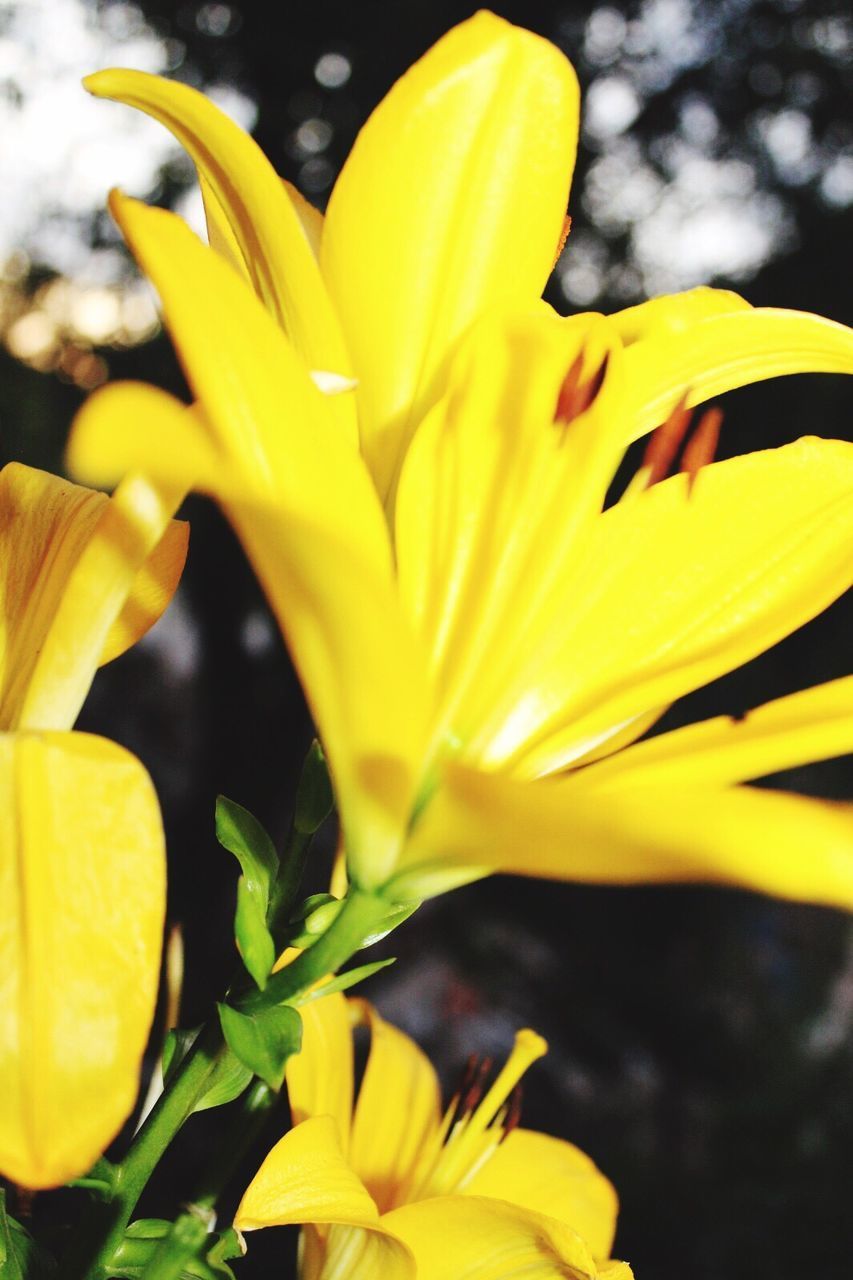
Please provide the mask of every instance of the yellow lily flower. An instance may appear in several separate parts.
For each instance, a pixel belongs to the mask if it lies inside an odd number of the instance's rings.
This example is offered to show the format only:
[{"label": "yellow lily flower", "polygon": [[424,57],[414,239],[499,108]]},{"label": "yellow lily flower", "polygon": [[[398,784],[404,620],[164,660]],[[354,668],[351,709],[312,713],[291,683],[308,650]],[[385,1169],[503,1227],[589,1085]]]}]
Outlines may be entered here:
[{"label": "yellow lily flower", "polygon": [[796,371],[853,371],[853,332],[817,315],[752,307],[731,292],[703,289],[659,299],[611,316],[558,317],[538,299],[559,243],[577,131],[577,83],[568,62],[551,44],[482,13],[449,33],[398,82],[364,127],[336,185],[325,221],[281,182],[254,143],[191,88],[127,70],[97,73],[87,87],[157,115],[182,139],[199,166],[213,248],[202,245],[175,215],[113,195],[112,209],[141,266],[154,283],[198,404],[190,410],[150,387],[113,385],[93,395],[74,424],[69,458],[79,477],[100,485],[137,468],[158,481],[193,485],[218,497],[239,532],[289,643],[332,766],[351,880],[405,902],[497,870],[593,881],[716,880],[824,903],[853,906],[853,823],[847,809],[735,786],[776,769],[853,750],[853,681],[795,695],[739,724],[717,721],[652,748],[632,745],[672,701],[756,655],[819,613],[849,585],[853,528],[853,446],[815,439],[707,466],[647,487],[644,470],[619,504],[604,511],[609,484],[628,445],[684,410],[747,382]]},{"label": "yellow lily flower", "polygon": [[165,864],[162,822],[153,786],[141,763],[121,747],[95,735],[69,732],[98,666],[121,653],[150,628],[173,594],[186,555],[186,526],[168,521],[178,494],[159,493],[140,477],[127,477],[112,499],[31,468],[12,463],[0,471],[0,777],[0,898],[3,904],[0,949],[0,1173],[31,1189],[58,1185],[86,1171],[116,1133],[132,1107],[157,992],[165,897]]},{"label": "yellow lily flower", "polygon": [[[507,1062],[487,1087],[490,1063],[472,1060],[456,1096],[442,1117],[438,1081],[429,1060],[410,1038],[385,1020],[364,1000],[347,1001],[337,994],[303,1005],[304,1034],[301,1053],[287,1064],[287,1085],[295,1126],[272,1148],[243,1196],[234,1223],[243,1232],[276,1225],[301,1224],[300,1271],[301,1280],[328,1280],[343,1273],[357,1280],[440,1280],[464,1274],[474,1280],[503,1280],[521,1274],[545,1278],[631,1280],[630,1267],[609,1259],[618,1208],[615,1190],[587,1156],[568,1142],[518,1127],[518,1080],[548,1046],[531,1030],[520,1031]],[[357,1095],[354,1099],[353,1032],[358,1024],[370,1028],[370,1052]]]}]

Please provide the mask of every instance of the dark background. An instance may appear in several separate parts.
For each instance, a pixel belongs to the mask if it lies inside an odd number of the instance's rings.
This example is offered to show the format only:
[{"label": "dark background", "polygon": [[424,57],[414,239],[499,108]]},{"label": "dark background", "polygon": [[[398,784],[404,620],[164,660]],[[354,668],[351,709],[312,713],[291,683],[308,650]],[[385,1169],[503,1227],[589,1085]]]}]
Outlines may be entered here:
[{"label": "dark background", "polygon": [[[526,1082],[524,1123],[573,1139],[594,1156],[618,1187],[623,1205],[615,1254],[631,1262],[639,1280],[744,1280],[752,1276],[847,1278],[853,1249],[850,1085],[853,1074],[853,949],[849,921],[838,913],[719,890],[587,888],[496,878],[431,902],[392,939],[399,962],[366,988],[384,1011],[418,1038],[450,1082],[469,1051],[505,1053],[517,1026],[531,1024],[550,1040],[551,1051]],[[718,128],[704,151],[716,165],[738,160],[761,197],[776,201],[782,250],[732,280],[717,274],[757,304],[790,305],[850,322],[850,217],[821,174],[851,141],[849,17],[834,3],[667,3],[497,4],[497,11],[554,39],[574,59],[584,88],[614,70],[643,88],[630,134],[642,164],[669,181],[669,159],[689,106],[712,107]],[[236,542],[211,506],[195,498],[186,505],[194,533],[177,609],[152,639],[100,674],[79,726],[107,734],[135,750],[152,772],[164,804],[171,855],[171,918],[183,924],[187,956],[184,1019],[200,1021],[234,963],[229,934],[236,871],[212,833],[213,797],[221,791],[255,811],[278,837],[286,831],[295,776],[312,731],[286,656]],[[448,27],[474,10],[461,3],[173,5],[150,0],[140,6],[148,22],[183,48],[175,73],[196,82],[227,80],[258,102],[256,136],[276,166],[321,204],[361,121],[399,73]],[[667,726],[747,706],[849,671],[849,605],[842,603],[759,661],[683,701],[667,718]],[[610,310],[639,297],[656,282],[625,219],[594,224],[590,177],[610,141],[586,137],[572,199],[573,228],[563,263],[579,245],[594,277],[548,294],[562,310],[577,309],[577,288],[595,309]],[[727,397],[723,454],[783,443],[807,432],[849,436],[850,393],[841,378],[811,377],[761,385]],[[58,470],[67,424],[82,392],[58,375],[28,368],[0,352],[0,423],[3,455]],[[168,1216],[209,1149],[210,1122],[196,1117],[145,1207]],[[180,391],[182,378],[163,335],[145,346],[101,352],[113,377],[143,377]],[[762,142],[762,120],[787,109],[809,117],[811,132],[805,158],[785,164]],[[686,64],[628,47],[652,9],[658,32],[682,32],[686,13],[693,41]],[[784,785],[829,796],[851,795],[849,760],[792,773]],[[271,1231],[254,1236],[242,1275],[282,1274],[290,1235]],[[313,77],[317,59],[328,50],[346,55],[353,71],[345,85],[325,91]],[[592,15],[606,8],[604,35],[626,18],[625,38],[604,54],[589,34]],[[296,132],[307,117],[332,126],[320,153],[300,148]],[[165,170],[153,197],[169,201],[185,183],[184,168]],[[322,889],[329,862],[319,856],[311,872]]]}]

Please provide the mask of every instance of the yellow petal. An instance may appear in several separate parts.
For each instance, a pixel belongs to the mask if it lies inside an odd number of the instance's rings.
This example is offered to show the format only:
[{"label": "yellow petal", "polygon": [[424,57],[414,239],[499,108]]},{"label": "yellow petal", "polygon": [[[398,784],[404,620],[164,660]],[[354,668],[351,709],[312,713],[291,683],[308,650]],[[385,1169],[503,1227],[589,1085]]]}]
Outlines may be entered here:
[{"label": "yellow petal", "polygon": [[403,898],[441,891],[447,883],[459,883],[494,870],[592,883],[699,882],[730,884],[786,898],[853,909],[853,807],[746,787],[626,787],[603,794],[582,789],[582,775],[526,783],[453,765],[406,849],[408,865],[390,888]]},{"label": "yellow petal", "polygon": [[353,1001],[351,1007],[359,1012],[370,1028],[370,1052],[355,1111],[349,1153],[350,1162],[369,1190],[381,1211],[403,1202],[424,1146],[437,1131],[440,1119],[440,1092],[435,1072],[426,1056],[408,1036],[382,1019],[367,1001]]},{"label": "yellow petal", "polygon": [[140,1065],[156,1000],[165,898],[164,838],[154,787],[139,762],[117,745],[85,734],[0,734],[0,899],[4,903],[0,936],[0,1171],[14,1181],[33,1188],[54,1186],[86,1171],[109,1143],[131,1110],[138,1089]]},{"label": "yellow petal", "polygon": [[626,418],[626,445],[665,421],[679,403],[689,408],[732,389],[777,376],[808,372],[853,373],[853,330],[822,317],[791,310],[745,307],[729,312],[714,313],[682,326],[653,325],[647,337],[633,343],[625,352],[625,379],[631,390],[631,412]]},{"label": "yellow petal", "polygon": [[596,1259],[609,1258],[615,1232],[618,1203],[615,1190],[589,1157],[572,1144],[551,1136],[523,1129],[518,1129],[511,1132],[465,1188],[465,1194],[502,1200],[555,1218],[582,1236]]},{"label": "yellow petal", "polygon": [[301,1052],[289,1059],[286,1068],[287,1091],[293,1118],[297,1123],[312,1117],[327,1115],[335,1119],[338,1134],[346,1150],[348,1146],[353,1104],[354,1074],[351,1018],[345,998],[338,992],[305,1004],[300,1010],[303,1024]]},{"label": "yellow petal", "polygon": [[724,785],[746,781],[804,764],[853,752],[853,677],[846,677],[782,698],[753,710],[740,719],[722,716],[659,735],[612,756],[584,772],[583,787],[606,788],[641,785]]},{"label": "yellow petal", "polygon": [[0,721],[3,727],[71,728],[99,664],[116,656],[142,636],[166,607],[178,582],[186,554],[187,528],[169,520],[182,495],[174,490],[157,490],[138,477],[125,480],[112,499],[28,467],[10,463],[0,474],[0,534],[3,544],[3,687]]},{"label": "yellow petal", "polygon": [[[173,401],[165,413],[169,426],[146,427],[144,413],[151,403],[150,395],[135,412],[130,406],[121,441],[114,436],[110,452],[112,463],[132,430],[136,435],[127,456],[156,475],[155,443],[175,430],[169,465],[187,465],[186,481],[211,484],[224,501],[282,626],[309,697],[336,783],[354,876],[364,884],[380,882],[392,862],[418,778],[426,713],[424,675],[414,641],[399,607],[386,525],[368,474],[354,446],[326,413],[330,400],[318,391],[278,328],[232,269],[172,215],[121,199],[114,204],[126,234],[163,297],[166,314],[209,429],[219,466],[211,466],[198,438],[198,411],[179,427]],[[70,455],[90,462],[100,447],[77,439]],[[143,458],[147,446],[152,450],[150,468]]]},{"label": "yellow petal", "polygon": [[[551,599],[565,568],[579,557],[578,542],[598,514],[622,448],[618,438],[621,389],[618,341],[600,316],[580,316],[564,321],[539,309],[527,313],[492,317],[476,326],[461,346],[452,366],[447,394],[425,419],[414,438],[401,477],[396,510],[396,543],[401,596],[429,651],[442,704],[439,729],[466,743],[496,700],[521,696],[515,681],[519,654],[536,652],[543,641],[538,628],[552,629]],[[557,415],[567,376],[586,394],[573,396],[586,410],[566,422]]]},{"label": "yellow petal", "polygon": [[[110,68],[85,78],[85,87],[96,96],[114,99],[135,107],[156,118],[171,131],[191,155],[205,181],[205,194],[212,194],[216,207],[212,220],[217,229],[224,222],[229,227],[228,242],[236,244],[257,293],[282,324],[309,368],[324,368],[349,373],[348,360],[335,313],[329,301],[314,254],[299,217],[279,177],[254,141],[202,94],[186,85],[134,70]],[[341,416],[353,410],[342,407]]]},{"label": "yellow petal", "polygon": [[298,1223],[378,1225],[377,1207],[344,1156],[336,1123],[330,1116],[317,1116],[297,1124],[270,1151],[243,1196],[234,1219],[234,1225],[241,1231]]},{"label": "yellow petal", "polygon": [[440,390],[443,368],[453,344],[476,316],[495,303],[528,305],[540,294],[550,272],[562,227],[576,150],[579,90],[571,65],[552,44],[483,11],[447,34],[396,84],[365,125],[336,184],[329,203],[322,248],[323,271],[349,345],[357,381],[363,446],[381,494],[388,494],[412,430]]},{"label": "yellow petal", "polygon": [[529,651],[514,678],[527,697],[496,699],[481,732],[485,741],[517,743],[514,753],[500,757],[528,777],[564,767],[629,720],[668,703],[755,656],[819,613],[849,586],[853,562],[853,444],[805,439],[792,445],[703,467],[691,488],[686,475],[677,476],[604,513],[582,551],[551,593],[551,627],[542,626],[540,643]]},{"label": "yellow petal", "polygon": [[[322,1235],[313,1227],[305,1227],[301,1233],[299,1273],[300,1280],[341,1280],[345,1277],[355,1277],[359,1280],[416,1280],[417,1274],[413,1257],[407,1246],[380,1227],[370,1228],[342,1225],[333,1225]],[[314,1248],[306,1248],[309,1239]]]},{"label": "yellow petal", "polygon": [[731,291],[700,286],[680,293],[661,296],[609,315],[609,320],[626,346],[655,334],[673,334],[689,328],[697,322],[715,316],[751,309],[750,304],[739,295]]},{"label": "yellow petal", "polygon": [[294,185],[286,180],[282,180],[285,190],[299,218],[304,232],[311,248],[319,262],[325,221],[323,213],[310,203]]},{"label": "yellow petal", "polygon": [[584,1240],[563,1223],[539,1213],[496,1200],[470,1196],[439,1197],[400,1208],[383,1217],[383,1225],[408,1245],[416,1259],[418,1280],[503,1280],[512,1280],[521,1275],[530,1280],[591,1280],[598,1275],[596,1264]]}]

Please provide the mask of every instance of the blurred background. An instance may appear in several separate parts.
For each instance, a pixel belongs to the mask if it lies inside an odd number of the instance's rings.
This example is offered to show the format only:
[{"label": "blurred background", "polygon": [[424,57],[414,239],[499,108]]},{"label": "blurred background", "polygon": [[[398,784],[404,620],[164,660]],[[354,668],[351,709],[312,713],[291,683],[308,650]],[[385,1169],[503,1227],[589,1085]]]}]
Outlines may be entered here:
[{"label": "blurred background", "polygon": [[[527,1079],[524,1123],[570,1138],[591,1153],[617,1185],[623,1204],[616,1255],[632,1262],[639,1280],[744,1280],[748,1276],[847,1278],[852,1250],[853,933],[841,914],[714,890],[600,890],[496,878],[430,903],[391,940],[399,962],[366,989],[386,1014],[419,1038],[451,1085],[469,1051],[505,1054],[517,1026],[531,1024],[548,1037],[552,1051]],[[136,376],[182,392],[183,383],[148,288],[136,275],[103,208],[110,186],[172,206],[200,227],[200,203],[187,159],[161,128],[129,109],[88,99],[78,84],[85,72],[116,63],[164,73],[198,85],[255,135],[275,166],[321,207],[363,119],[405,67],[475,6],[432,0],[407,4],[127,2],[116,0],[22,0],[0,4],[0,442],[3,457],[59,471],[69,419],[87,392],[108,378]],[[851,323],[850,266],[853,136],[850,108],[853,26],[847,4],[824,0],[640,0],[601,4],[527,1],[494,9],[556,41],[578,67],[585,103],[581,155],[571,201],[572,232],[548,293],[560,310],[609,309],[704,281],[737,288],[756,304],[795,306]],[[164,805],[171,852],[171,918],[183,925],[187,955],[184,1021],[200,1021],[231,970],[230,926],[237,867],[213,840],[213,798],[220,791],[249,807],[282,837],[311,726],[275,627],[230,533],[209,503],[187,504],[193,531],[188,569],[171,611],[142,644],[99,676],[79,727],[106,733],[134,750],[152,771]],[[850,606],[843,602],[762,659],[688,698],[667,716],[666,727],[722,711],[733,712],[850,670]],[[840,378],[806,377],[761,385],[727,397],[722,454],[784,443],[808,432],[849,437],[851,390]],[[185,1129],[173,1164],[145,1201],[146,1212],[173,1215],[178,1177],[191,1177],[208,1151],[209,1124],[199,1116]],[[851,796],[850,761],[845,759],[774,780],[797,790],[835,797]],[[254,1236],[242,1275],[288,1274],[293,1240],[282,1230]],[[334,833],[328,832],[309,887],[323,888]],[[290,21],[286,36],[273,33],[272,16]]]}]

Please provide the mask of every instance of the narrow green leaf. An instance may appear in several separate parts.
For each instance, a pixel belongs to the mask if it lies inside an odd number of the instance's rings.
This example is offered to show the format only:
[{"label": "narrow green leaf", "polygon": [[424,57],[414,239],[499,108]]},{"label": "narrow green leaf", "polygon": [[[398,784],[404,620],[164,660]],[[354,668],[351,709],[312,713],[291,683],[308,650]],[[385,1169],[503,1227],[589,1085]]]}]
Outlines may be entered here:
[{"label": "narrow green leaf", "polygon": [[219,1004],[218,1008],[222,1030],[228,1045],[243,1064],[273,1089],[281,1088],[286,1060],[300,1049],[302,1033],[301,1019],[296,1009],[286,1006],[274,1006],[246,1016],[227,1004]]},{"label": "narrow green leaf", "polygon": [[278,870],[279,858],[271,838],[261,823],[247,809],[221,795],[217,797],[215,811],[216,835],[219,843],[237,858],[247,878],[259,883],[266,901],[270,885]]},{"label": "narrow green leaf", "polygon": [[394,963],[397,957],[392,957],[387,959],[366,964],[337,975],[328,982],[318,987],[313,988],[294,1001],[296,1006],[301,1006],[319,998],[348,989]]},{"label": "narrow green leaf", "polygon": [[259,987],[263,989],[275,959],[275,946],[267,925],[270,891],[278,873],[279,859],[272,841],[262,824],[246,809],[223,796],[218,796],[216,804],[216,832],[218,841],[238,859],[244,874],[239,881],[235,924],[235,935],[240,953],[247,970]]},{"label": "narrow green leaf", "polygon": [[325,757],[319,742],[315,739],[307,753],[300,777],[295,804],[294,825],[297,832],[304,835],[312,835],[322,824],[329,815],[334,805],[334,796]]},{"label": "narrow green leaf", "polygon": [[235,936],[243,963],[258,987],[264,989],[276,957],[275,946],[266,922],[267,904],[247,876],[242,876],[238,882],[237,903],[235,918]]},{"label": "narrow green leaf", "polygon": [[[253,1073],[240,1062],[229,1056],[225,1056],[216,1065],[208,1078],[207,1086],[195,1104],[194,1112],[198,1112],[227,1104],[237,1098],[249,1084]],[[162,1060],[162,1068],[165,1086],[169,1084],[181,1062],[199,1034],[200,1027],[186,1029],[174,1029],[168,1033],[164,1045]]]}]

